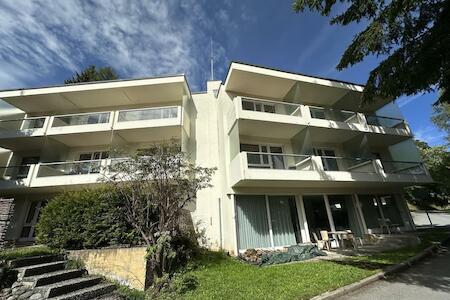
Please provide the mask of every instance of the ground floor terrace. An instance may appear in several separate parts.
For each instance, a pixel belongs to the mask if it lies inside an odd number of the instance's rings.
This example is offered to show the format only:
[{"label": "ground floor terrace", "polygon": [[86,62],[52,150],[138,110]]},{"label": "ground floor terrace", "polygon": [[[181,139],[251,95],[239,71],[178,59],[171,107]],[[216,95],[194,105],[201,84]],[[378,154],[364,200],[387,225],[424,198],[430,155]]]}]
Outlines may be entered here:
[{"label": "ground floor terrace", "polygon": [[333,232],[350,231],[355,236],[363,239],[368,234],[385,233],[389,231],[393,234],[414,230],[414,224],[405,201],[401,193],[389,192],[367,192],[361,191],[355,192],[349,191],[345,192],[319,193],[321,192],[293,194],[278,192],[274,193],[238,193],[234,195],[236,239],[236,252],[241,252],[250,248],[279,248],[295,244],[321,241],[321,231]]}]

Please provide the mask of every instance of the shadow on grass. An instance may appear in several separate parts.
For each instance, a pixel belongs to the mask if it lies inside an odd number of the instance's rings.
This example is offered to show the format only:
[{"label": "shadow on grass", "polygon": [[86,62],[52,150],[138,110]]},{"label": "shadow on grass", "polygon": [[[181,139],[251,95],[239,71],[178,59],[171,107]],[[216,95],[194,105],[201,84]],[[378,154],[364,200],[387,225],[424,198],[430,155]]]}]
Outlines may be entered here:
[{"label": "shadow on grass", "polygon": [[372,271],[375,270],[380,270],[392,265],[393,264],[383,263],[379,262],[367,261],[352,259],[345,259],[341,260],[329,260],[330,262],[335,263],[341,265],[357,267],[358,268]]}]

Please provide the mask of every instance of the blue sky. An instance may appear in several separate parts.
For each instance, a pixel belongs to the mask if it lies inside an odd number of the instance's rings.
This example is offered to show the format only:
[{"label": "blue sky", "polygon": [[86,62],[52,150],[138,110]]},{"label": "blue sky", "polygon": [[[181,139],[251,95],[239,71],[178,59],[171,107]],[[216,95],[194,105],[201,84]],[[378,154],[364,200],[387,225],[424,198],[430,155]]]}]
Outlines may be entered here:
[{"label": "blue sky", "polygon": [[[65,78],[91,64],[111,66],[119,72],[121,78],[132,78],[181,73],[186,73],[192,90],[196,91],[205,90],[205,80],[209,79],[210,36],[214,39],[215,79],[224,79],[230,61],[234,60],[297,72],[361,83],[365,82],[371,69],[377,64],[377,58],[372,57],[353,67],[340,72],[334,68],[343,52],[356,33],[363,28],[364,24],[342,27],[329,25],[329,19],[314,13],[307,12],[296,14],[291,9],[292,0],[238,0],[216,1],[201,0],[107,1],[74,1],[66,0],[28,1],[2,0],[0,4],[0,89],[42,86],[62,83]],[[434,93],[399,98],[397,102],[417,137],[434,145],[443,144],[444,133],[439,131],[430,121],[431,105],[436,97]]]}]

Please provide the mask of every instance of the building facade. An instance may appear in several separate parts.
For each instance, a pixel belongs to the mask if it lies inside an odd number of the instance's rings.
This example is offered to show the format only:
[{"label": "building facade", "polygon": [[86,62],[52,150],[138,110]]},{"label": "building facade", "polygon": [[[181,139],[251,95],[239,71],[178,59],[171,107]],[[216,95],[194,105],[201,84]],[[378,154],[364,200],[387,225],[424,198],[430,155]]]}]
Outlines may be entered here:
[{"label": "building facade", "polygon": [[386,99],[377,99],[369,105],[360,108],[359,103],[363,87],[355,84],[297,74],[239,63],[231,63],[225,82],[208,81],[206,92],[192,93],[184,75],[156,78],[90,83],[0,92],[0,98],[22,111],[19,115],[9,116],[0,121],[0,146],[8,150],[0,154],[2,178],[0,182],[0,196],[4,199],[14,199],[14,213],[5,237],[18,243],[34,241],[34,230],[41,207],[58,192],[98,184],[108,164],[114,161],[109,152],[114,147],[133,153],[154,143],[176,138],[192,161],[201,166],[218,168],[212,179],[213,186],[198,193],[196,202],[189,206],[194,223],[204,231],[207,245],[212,248],[222,248],[235,254],[247,248],[270,248],[314,241],[321,230],[335,231],[350,230],[357,235],[380,232],[380,225],[387,220],[396,229],[402,231],[414,230],[414,225],[402,194],[403,187],[432,182],[431,177],[421,161],[410,130],[396,106]]}]

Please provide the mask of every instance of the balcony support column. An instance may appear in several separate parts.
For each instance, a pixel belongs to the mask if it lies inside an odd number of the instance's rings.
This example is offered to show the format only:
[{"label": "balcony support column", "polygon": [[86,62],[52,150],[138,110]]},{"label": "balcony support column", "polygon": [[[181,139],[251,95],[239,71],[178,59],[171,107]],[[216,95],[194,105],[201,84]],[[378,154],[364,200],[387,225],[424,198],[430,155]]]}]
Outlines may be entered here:
[{"label": "balcony support column", "polygon": [[311,242],[310,236],[309,233],[309,229],[306,217],[306,213],[305,212],[303,199],[302,195],[297,195],[296,198],[296,202],[297,212],[300,228],[302,240],[302,243],[307,243]]}]

